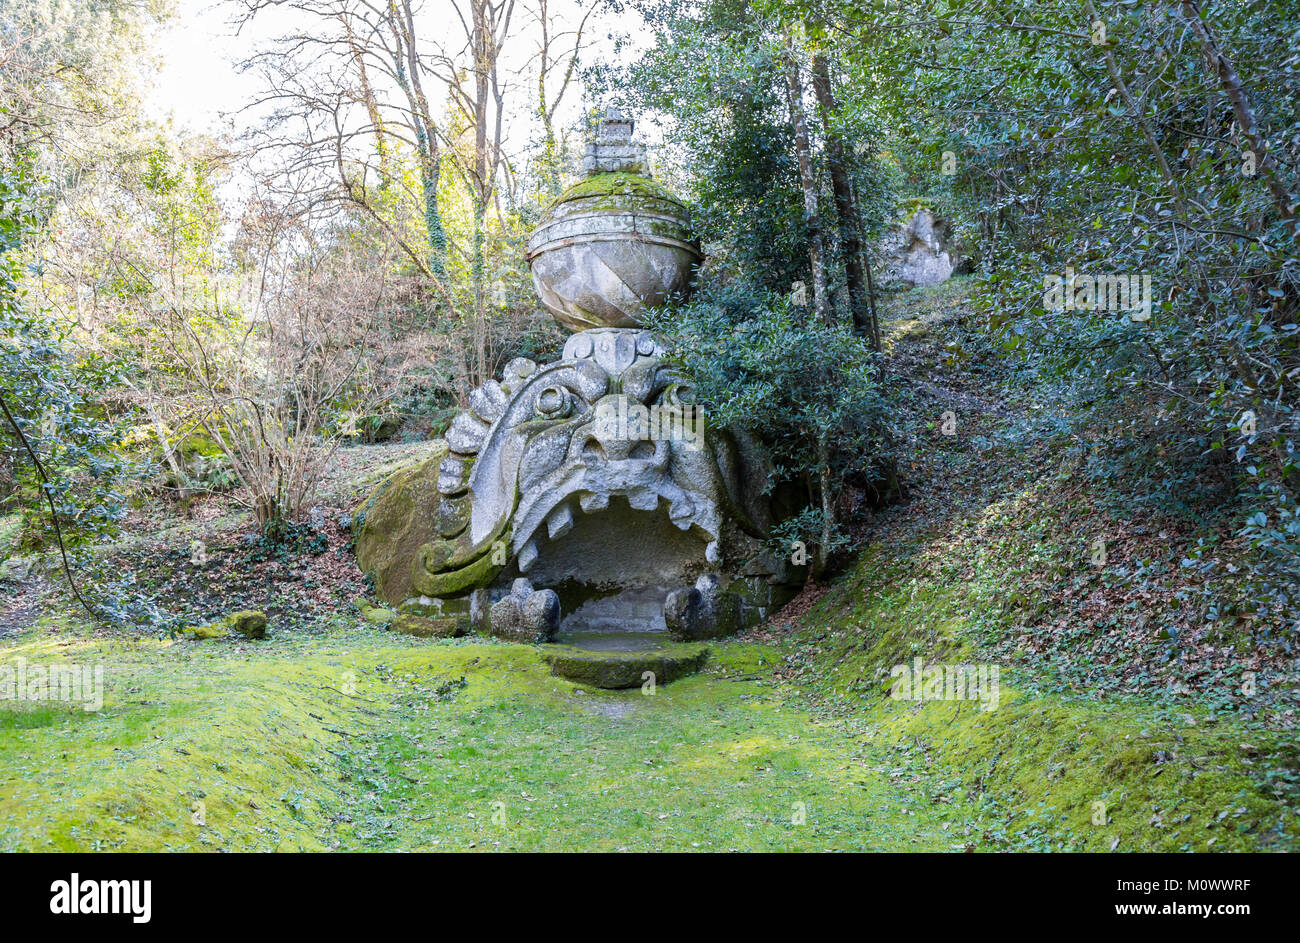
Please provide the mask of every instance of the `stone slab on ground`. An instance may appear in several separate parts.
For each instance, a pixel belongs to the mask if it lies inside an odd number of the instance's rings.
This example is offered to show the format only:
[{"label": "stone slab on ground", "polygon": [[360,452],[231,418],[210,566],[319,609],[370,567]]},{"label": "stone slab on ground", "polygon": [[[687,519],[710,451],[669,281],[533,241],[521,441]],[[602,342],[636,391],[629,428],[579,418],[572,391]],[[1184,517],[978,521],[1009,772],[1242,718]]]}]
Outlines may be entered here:
[{"label": "stone slab on ground", "polygon": [[542,648],[542,657],[551,667],[552,674],[582,684],[609,689],[640,687],[645,682],[645,672],[653,672],[655,684],[663,684],[697,672],[704,666],[709,654],[709,646],[697,644],[671,644],[645,651],[597,651],[564,645],[547,645]]}]

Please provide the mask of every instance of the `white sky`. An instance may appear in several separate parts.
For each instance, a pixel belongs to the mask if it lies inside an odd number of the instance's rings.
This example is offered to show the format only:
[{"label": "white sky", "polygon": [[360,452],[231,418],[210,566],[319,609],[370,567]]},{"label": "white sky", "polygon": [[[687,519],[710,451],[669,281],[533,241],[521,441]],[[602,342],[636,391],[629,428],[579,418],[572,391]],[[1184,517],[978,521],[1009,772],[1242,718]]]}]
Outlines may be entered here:
[{"label": "white sky", "polygon": [[[220,0],[177,0],[177,15],[160,38],[156,51],[161,62],[157,79],[146,100],[146,113],[158,120],[169,118],[178,130],[191,133],[240,130],[249,118],[238,114],[240,108],[255,97],[260,87],[258,77],[252,73],[239,74],[234,63],[274,36],[292,28],[292,14],[278,11],[261,15],[237,37],[229,20],[236,7]],[[594,43],[583,53],[585,65],[613,55],[613,37],[624,36],[633,48],[643,47],[649,39],[639,16],[633,13],[613,14],[594,14],[587,26]],[[421,15],[424,35],[438,36],[438,18],[451,15],[447,0],[426,0]],[[512,26],[515,37],[508,41],[507,51],[514,50],[515,55],[530,55],[535,45],[535,25]],[[523,120],[515,120],[510,138],[512,150],[525,143],[517,137],[527,133],[526,117],[532,98],[518,101],[511,111]],[[562,108],[572,117],[583,104],[580,83],[567,92]],[[578,7],[575,0],[551,0],[552,9],[569,18]],[[522,14],[516,11],[515,23],[526,24]],[[531,85],[518,94],[535,95]]]},{"label": "white sky", "polygon": [[222,6],[209,0],[178,0],[179,14],[163,34],[156,52],[161,60],[161,68],[146,103],[150,116],[157,118],[170,117],[178,128],[191,132],[206,132],[220,127],[221,112],[234,112],[256,92],[257,82],[255,76],[238,74],[234,64],[236,59],[247,52],[250,44],[247,39],[233,37]]}]

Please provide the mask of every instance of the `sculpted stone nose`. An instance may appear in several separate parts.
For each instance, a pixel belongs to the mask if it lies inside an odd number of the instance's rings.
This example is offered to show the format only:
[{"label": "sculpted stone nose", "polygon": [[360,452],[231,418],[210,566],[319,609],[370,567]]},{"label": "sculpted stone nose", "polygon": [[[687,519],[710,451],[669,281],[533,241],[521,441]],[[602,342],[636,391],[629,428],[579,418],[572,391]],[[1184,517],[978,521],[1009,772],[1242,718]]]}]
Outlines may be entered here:
[{"label": "sculpted stone nose", "polygon": [[581,450],[582,457],[587,464],[649,458],[655,454],[655,446],[651,440],[649,412],[644,405],[624,395],[612,394],[602,398],[595,406],[595,418],[586,431]]}]

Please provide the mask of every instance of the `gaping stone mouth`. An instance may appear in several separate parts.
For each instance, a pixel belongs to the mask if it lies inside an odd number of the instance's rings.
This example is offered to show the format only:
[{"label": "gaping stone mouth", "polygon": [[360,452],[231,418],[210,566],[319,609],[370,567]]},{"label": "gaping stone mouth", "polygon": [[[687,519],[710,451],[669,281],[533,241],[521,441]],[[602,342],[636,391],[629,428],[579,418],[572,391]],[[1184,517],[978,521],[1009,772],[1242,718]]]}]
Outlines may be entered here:
[{"label": "gaping stone mouth", "polygon": [[570,464],[558,470],[539,486],[531,488],[522,496],[516,512],[512,547],[519,572],[529,574],[546,544],[560,540],[572,531],[580,516],[606,512],[615,498],[623,499],[633,511],[656,512],[665,509],[668,520],[681,532],[696,531],[704,544],[702,562],[717,560],[721,517],[713,501],[700,492],[682,487],[665,471],[667,444],[646,442],[641,444],[656,447],[652,457]]},{"label": "gaping stone mouth", "polygon": [[[598,507],[585,512],[579,504],[583,495],[576,494],[559,506],[573,511],[572,524],[553,539],[541,532],[534,536],[526,579],[535,590],[547,589],[556,593],[562,614],[558,626],[560,640],[586,647],[628,650],[661,644],[668,638],[664,607],[670,592],[692,584],[708,567],[705,551],[711,536],[695,527],[681,528],[667,516],[668,505],[662,501],[649,509],[633,507],[624,495],[612,495]],[[507,571],[506,576],[514,586],[514,571]],[[629,548],[629,534],[634,536],[634,549]]]},{"label": "gaping stone mouth", "polygon": [[684,205],[648,177],[644,148],[631,140],[633,122],[611,112],[583,161],[585,179],[564,193],[531,237],[528,256],[541,300],[573,333],[558,359],[542,365],[520,356],[469,394],[468,408],[452,419],[435,482],[403,479],[386,497],[387,482],[369,501],[395,505],[416,500],[423,519],[408,520],[393,555],[406,559],[405,534],[420,541],[405,574],[412,592],[499,636],[526,643],[552,640],[565,619],[595,630],[617,631],[629,621],[679,639],[700,639],[735,633],[748,614],[770,604],[772,582],[789,583],[788,568],[763,550],[762,541],[787,502],[771,495],[771,457],[742,430],[709,426],[696,404],[694,384],[674,367],[650,332],[636,327],[642,311],[690,289],[690,272],[700,260]]}]

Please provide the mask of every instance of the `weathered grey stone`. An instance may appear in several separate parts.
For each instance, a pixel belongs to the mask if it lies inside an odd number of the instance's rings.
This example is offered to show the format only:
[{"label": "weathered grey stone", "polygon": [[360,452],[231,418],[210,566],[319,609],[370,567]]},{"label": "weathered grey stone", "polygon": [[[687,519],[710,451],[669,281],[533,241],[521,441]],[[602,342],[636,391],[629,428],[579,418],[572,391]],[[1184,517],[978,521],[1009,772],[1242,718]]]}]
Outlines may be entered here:
[{"label": "weathered grey stone", "polygon": [[951,242],[949,223],[928,208],[920,207],[898,222],[882,240],[882,248],[887,259],[883,275],[885,281],[898,281],[914,287],[925,287],[941,284],[962,268],[964,260]]},{"label": "weathered grey stone", "polygon": [[710,430],[690,402],[693,387],[660,361],[661,349],[647,332],[637,329],[599,328],[573,335],[560,361],[540,366],[522,359],[506,367],[506,406],[470,454],[451,453],[440,462],[438,478],[439,503],[433,512],[436,540],[421,547],[410,583],[415,593],[440,598],[462,596],[502,579],[526,574],[537,586],[569,585],[574,602],[626,588],[669,587],[692,583],[702,572],[752,559],[759,551],[758,537],[770,525],[764,456],[744,436]]},{"label": "weathered grey stone", "polygon": [[438,531],[441,536],[446,539],[453,538],[464,530],[469,522],[472,508],[471,499],[467,496],[451,498],[444,497],[439,508]]},{"label": "weathered grey stone", "polygon": [[507,403],[507,395],[500,385],[494,380],[490,380],[470,393],[470,403],[471,411],[483,422],[489,424],[497,419],[504,410]]},{"label": "weathered grey stone", "polygon": [[471,600],[468,596],[459,598],[437,599],[425,596],[418,596],[405,600],[397,607],[398,615],[414,615],[419,617],[436,619],[454,616],[469,616],[472,610]]},{"label": "weathered grey stone", "polygon": [[0,562],[0,581],[20,582],[28,577],[33,566],[34,558],[29,556],[12,556]]},{"label": "weathered grey stone", "polygon": [[488,430],[488,426],[469,413],[461,413],[454,418],[446,436],[448,446],[452,452],[464,454],[475,454]]},{"label": "weathered grey stone", "polygon": [[649,174],[647,150],[644,144],[633,140],[634,122],[623,115],[619,108],[607,108],[595,139],[587,145],[582,164],[583,175],[612,172],[622,172],[640,174]]},{"label": "weathered grey stone", "polygon": [[526,578],[518,578],[512,582],[510,594],[492,605],[490,609],[491,632],[496,636],[519,642],[546,642],[553,639],[558,628],[561,614],[558,596],[552,589],[535,590]]},{"label": "weathered grey stone", "polygon": [[502,388],[508,394],[513,394],[521,382],[534,374],[538,368],[536,362],[529,359],[520,357],[514,359],[508,364],[503,372]]},{"label": "weathered grey stone", "polygon": [[464,456],[450,454],[440,463],[437,484],[438,492],[445,496],[453,496],[461,494],[466,490],[469,471],[472,466],[472,461]]},{"label": "weathered grey stone", "polygon": [[[735,594],[723,598],[702,574],[718,572],[728,579],[756,556],[773,521],[766,454],[740,431],[709,429],[695,409],[693,385],[662,360],[664,351],[649,332],[636,326],[641,310],[689,287],[690,270],[700,256],[690,239],[685,209],[669,192],[628,165],[638,154],[629,120],[610,114],[594,149],[593,175],[563,194],[531,239],[529,255],[539,292],[561,323],[580,330],[567,340],[561,360],[541,365],[522,357],[470,394],[469,409],[453,420],[446,437],[450,452],[439,459],[432,507],[419,495],[420,532],[430,534],[414,555],[405,584],[384,569],[382,595],[394,604],[417,596],[467,603],[469,625],[523,642],[553,638],[564,611],[566,630],[635,613],[640,635],[666,633],[664,601],[673,587],[697,585],[671,602],[678,633],[691,638],[733,633],[754,607]],[[367,540],[366,557],[383,555],[378,539]],[[405,591],[395,600],[386,589],[391,584]],[[408,614],[437,619],[444,616],[410,610]]]},{"label": "weathered grey stone", "polygon": [[738,596],[721,592],[719,578],[713,574],[705,574],[698,579],[694,587],[675,590],[668,595],[664,608],[664,616],[670,637],[680,641],[689,641],[730,636],[742,628],[741,600]]}]

